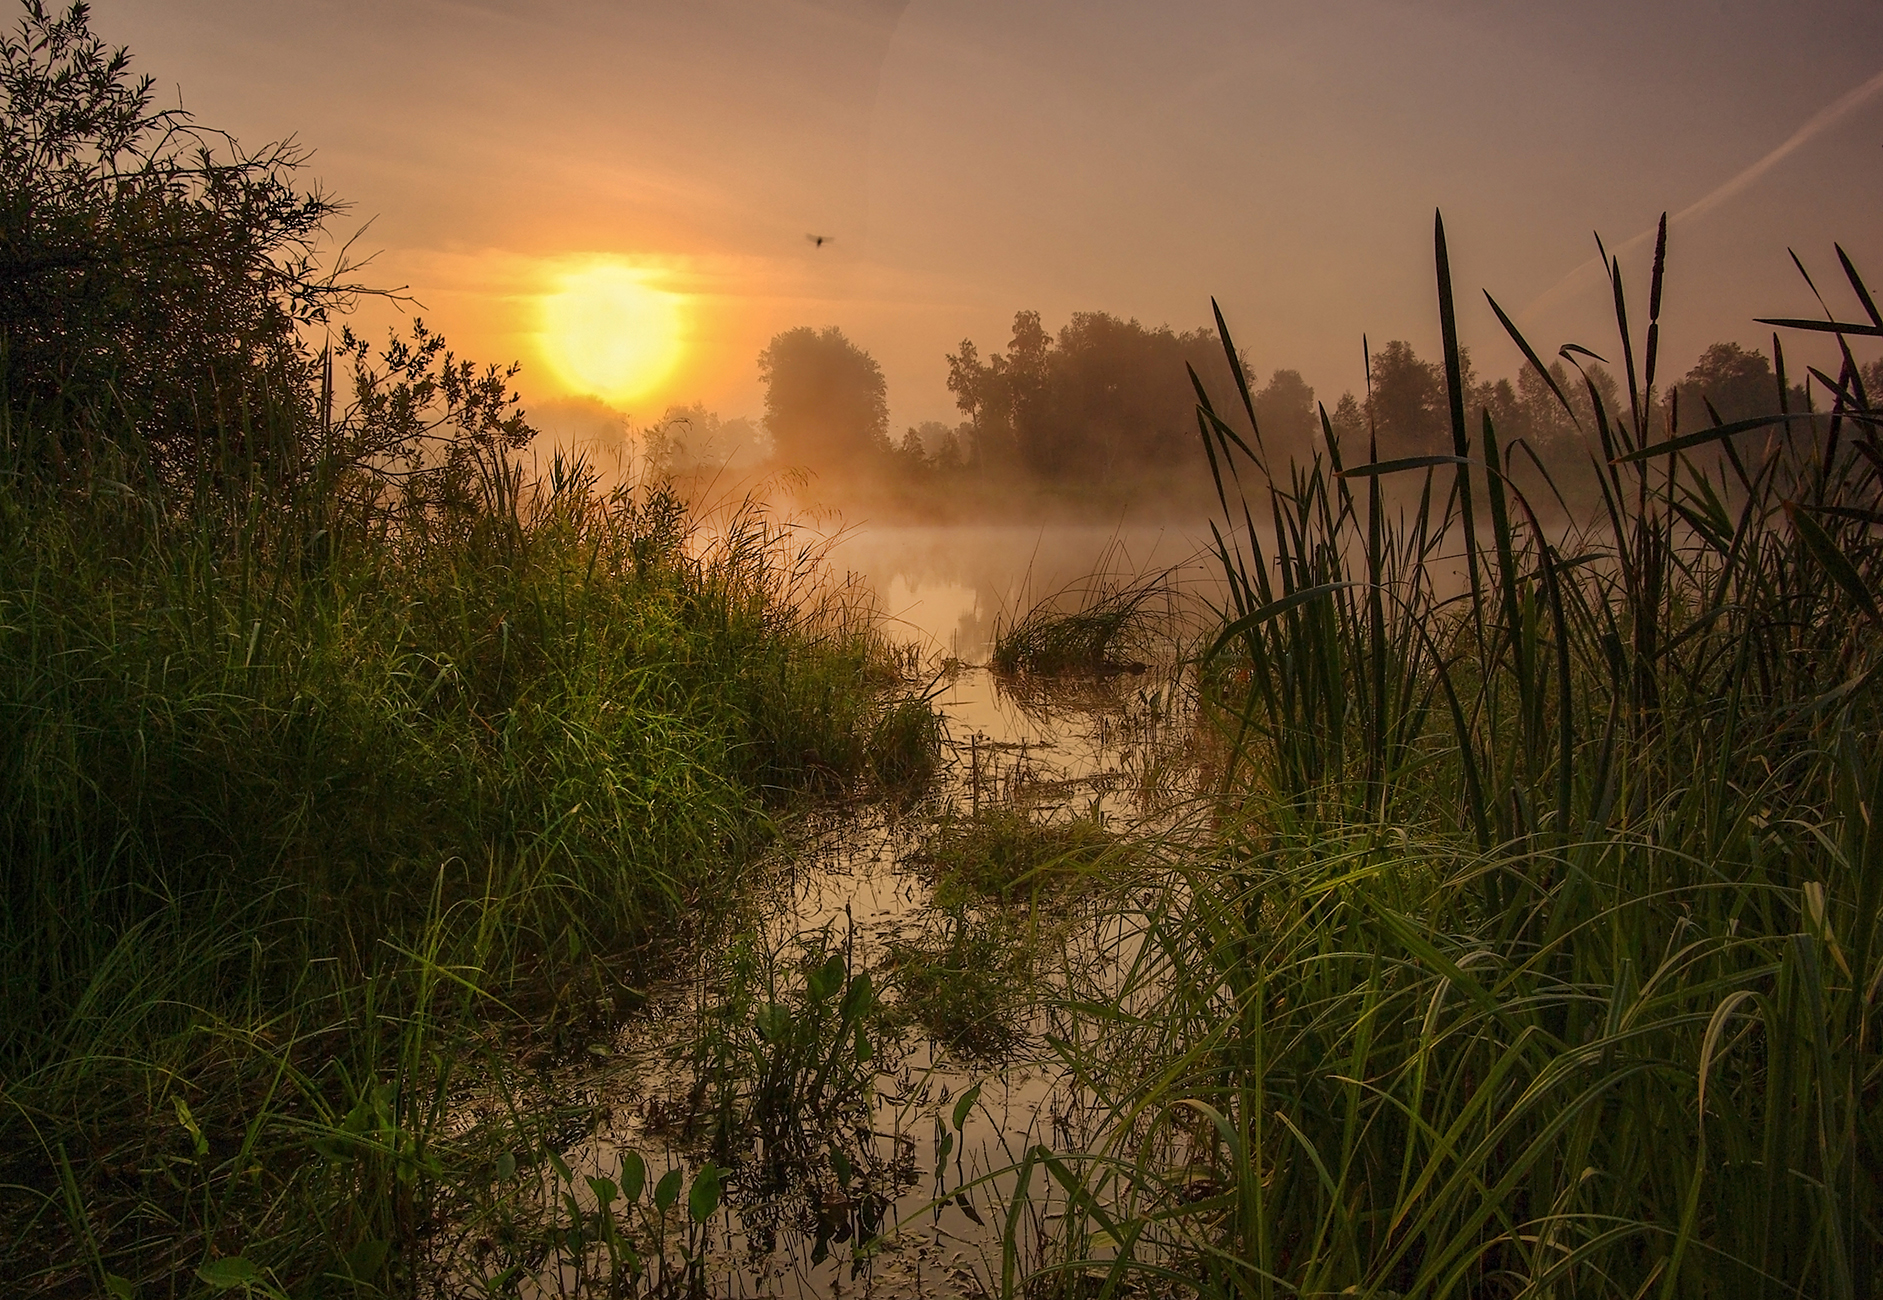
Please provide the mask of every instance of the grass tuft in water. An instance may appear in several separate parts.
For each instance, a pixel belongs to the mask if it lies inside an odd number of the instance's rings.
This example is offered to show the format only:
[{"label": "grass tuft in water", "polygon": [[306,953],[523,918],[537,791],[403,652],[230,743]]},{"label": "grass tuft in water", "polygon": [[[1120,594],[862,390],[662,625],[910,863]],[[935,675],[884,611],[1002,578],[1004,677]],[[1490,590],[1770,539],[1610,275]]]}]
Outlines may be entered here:
[{"label": "grass tuft in water", "polygon": [[996,673],[1050,676],[1144,671],[1144,663],[1133,656],[1148,619],[1150,603],[1165,596],[1164,584],[1155,577],[1116,586],[1101,582],[1089,587],[1075,588],[1033,606],[1011,625],[995,627],[990,665]]}]

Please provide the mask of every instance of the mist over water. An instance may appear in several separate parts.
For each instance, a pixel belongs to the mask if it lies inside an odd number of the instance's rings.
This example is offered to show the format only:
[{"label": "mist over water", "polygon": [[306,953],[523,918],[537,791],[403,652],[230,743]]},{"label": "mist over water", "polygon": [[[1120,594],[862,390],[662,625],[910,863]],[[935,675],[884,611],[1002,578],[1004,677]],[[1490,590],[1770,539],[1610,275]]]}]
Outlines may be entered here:
[{"label": "mist over water", "polygon": [[1077,606],[1079,590],[1094,580],[1121,582],[1166,572],[1173,587],[1192,587],[1206,576],[1208,523],[1200,517],[1192,523],[1128,526],[1093,524],[863,524],[838,536],[829,552],[833,568],[860,576],[875,591],[892,635],[913,639],[931,650],[976,664],[986,658],[998,621],[1010,622],[1039,602],[1059,597]]}]

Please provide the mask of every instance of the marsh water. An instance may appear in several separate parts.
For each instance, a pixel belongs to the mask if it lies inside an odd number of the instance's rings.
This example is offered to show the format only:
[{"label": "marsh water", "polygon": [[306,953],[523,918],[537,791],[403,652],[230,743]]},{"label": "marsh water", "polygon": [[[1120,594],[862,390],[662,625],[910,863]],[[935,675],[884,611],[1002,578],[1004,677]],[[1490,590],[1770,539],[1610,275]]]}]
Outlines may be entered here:
[{"label": "marsh water", "polygon": [[[1025,1256],[1051,1199],[1010,1239],[1004,1205],[1028,1149],[1075,1149],[1087,1140],[1092,1105],[1049,1044],[1058,1033],[1050,995],[1074,969],[1087,984],[1128,959],[1133,936],[1081,902],[942,897],[931,847],[936,830],[999,814],[1041,826],[1081,823],[1115,837],[1168,820],[1193,790],[1190,684],[1171,648],[1198,548],[1180,529],[1016,528],[858,529],[835,538],[829,562],[866,580],[943,720],[942,771],[930,790],[911,802],[862,801],[823,811],[788,831],[726,923],[704,937],[572,1084],[590,1102],[591,1122],[561,1148],[564,1179],[545,1174],[544,1196],[578,1222],[618,1189],[680,1170],[669,1212],[650,1219],[666,1253],[692,1260],[649,1289],[741,1297],[978,1295],[999,1292],[1004,1248]],[[1089,587],[1152,575],[1166,583],[1147,618],[1165,653],[1147,652],[1118,671],[1050,682],[1000,677],[985,666],[995,629],[1043,598],[1076,607]],[[774,1003],[810,1029],[813,1063],[786,1077],[808,1109],[788,1122],[817,1140],[799,1145],[777,1130],[755,1140],[750,1112],[788,1042],[763,1019]],[[592,1233],[552,1255],[535,1282],[541,1294],[603,1292]],[[1003,972],[968,1024],[923,1001],[953,994],[901,976],[927,960],[969,981]],[[700,1224],[677,1191],[711,1161],[724,1172],[724,1195]],[[834,1010],[863,975],[876,1005],[868,1031],[835,1024]],[[842,978],[822,1003],[809,973],[829,962]]]}]

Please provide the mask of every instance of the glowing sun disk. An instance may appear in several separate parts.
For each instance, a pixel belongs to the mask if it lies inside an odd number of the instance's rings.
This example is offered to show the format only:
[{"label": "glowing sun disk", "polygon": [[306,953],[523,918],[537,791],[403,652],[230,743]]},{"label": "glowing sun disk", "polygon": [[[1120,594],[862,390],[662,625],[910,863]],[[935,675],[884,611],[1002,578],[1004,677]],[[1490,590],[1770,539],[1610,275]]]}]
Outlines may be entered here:
[{"label": "glowing sun disk", "polygon": [[541,299],[545,357],[560,380],[571,390],[625,403],[645,396],[671,373],[681,354],[681,313],[679,297],[647,285],[637,272],[621,265],[601,264],[567,275],[557,290]]}]

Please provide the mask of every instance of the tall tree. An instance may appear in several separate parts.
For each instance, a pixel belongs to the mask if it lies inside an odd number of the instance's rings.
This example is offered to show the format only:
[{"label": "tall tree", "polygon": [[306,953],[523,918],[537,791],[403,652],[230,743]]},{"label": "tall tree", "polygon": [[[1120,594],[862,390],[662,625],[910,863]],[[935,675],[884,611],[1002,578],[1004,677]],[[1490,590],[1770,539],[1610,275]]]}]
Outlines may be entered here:
[{"label": "tall tree", "polygon": [[833,326],[820,331],[807,326],[785,331],[774,337],[758,358],[760,378],[766,387],[765,424],[774,441],[777,460],[824,470],[855,471],[882,464],[890,451],[886,383],[879,364]]},{"label": "tall tree", "polygon": [[[302,343],[301,328],[318,323],[357,294],[316,267],[315,246],[338,205],[315,190],[300,190],[296,173],[306,153],[290,143],[249,153],[179,110],[154,110],[151,79],[130,76],[130,55],[93,35],[83,3],[59,14],[32,0],[15,31],[0,34],[0,392],[50,425],[105,430],[149,456],[161,473],[199,470],[213,458],[293,463],[311,414],[307,398],[316,359]],[[46,453],[61,463],[77,449],[52,443]]]},{"label": "tall tree", "polygon": [[1420,359],[1407,341],[1393,339],[1371,355],[1367,413],[1378,438],[1379,454],[1382,460],[1451,451],[1448,399],[1444,373],[1437,363]]},{"label": "tall tree", "polygon": [[1704,428],[1712,422],[1705,408],[1709,402],[1724,422],[1730,422],[1778,412],[1777,382],[1770,361],[1757,349],[1747,350],[1735,342],[1719,342],[1708,347],[1678,386],[1680,426],[1688,430]]},{"label": "tall tree", "polygon": [[1270,460],[1272,472],[1279,474],[1290,459],[1305,463],[1311,456],[1320,432],[1313,390],[1295,369],[1278,369],[1273,372],[1268,383],[1252,397],[1259,429]]},{"label": "tall tree", "polygon": [[[1219,400],[1234,391],[1219,340],[1207,329],[1180,333],[1097,312],[1076,313],[1056,337],[1046,331],[1037,312],[1018,311],[1007,351],[984,360],[970,340],[949,357],[949,387],[973,423],[976,461],[987,467],[1016,462],[1035,477],[1050,482],[1097,484],[1151,472],[1162,476],[1198,457],[1195,398],[1185,367],[1193,365]],[[1237,404],[1220,404],[1221,413],[1239,426],[1245,423]]]}]

